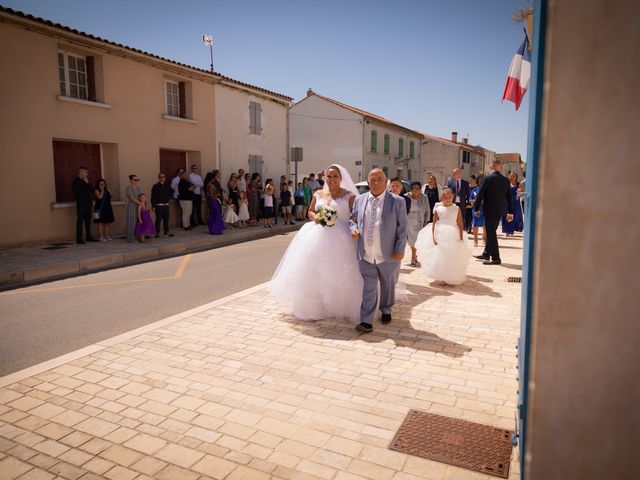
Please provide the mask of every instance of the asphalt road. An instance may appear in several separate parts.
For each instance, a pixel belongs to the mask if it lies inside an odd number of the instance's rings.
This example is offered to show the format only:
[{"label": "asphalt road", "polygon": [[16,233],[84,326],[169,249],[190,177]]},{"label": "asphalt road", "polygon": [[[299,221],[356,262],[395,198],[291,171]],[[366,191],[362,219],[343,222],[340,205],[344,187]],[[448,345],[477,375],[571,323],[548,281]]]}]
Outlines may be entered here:
[{"label": "asphalt road", "polygon": [[0,293],[0,376],[20,370],[173,315],[268,281],[294,234],[290,233],[193,254],[91,274]]}]

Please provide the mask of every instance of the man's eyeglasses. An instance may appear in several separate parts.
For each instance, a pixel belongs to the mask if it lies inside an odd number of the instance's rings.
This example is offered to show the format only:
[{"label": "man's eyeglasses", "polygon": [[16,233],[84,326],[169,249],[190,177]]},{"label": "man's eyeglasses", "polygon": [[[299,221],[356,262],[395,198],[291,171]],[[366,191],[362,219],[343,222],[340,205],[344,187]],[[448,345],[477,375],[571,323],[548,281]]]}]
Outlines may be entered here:
[{"label": "man's eyeglasses", "polygon": [[411,187],[411,190],[419,191],[420,189],[420,187]]},{"label": "man's eyeglasses", "polygon": [[137,182],[141,180],[138,178],[135,178],[132,180]]}]

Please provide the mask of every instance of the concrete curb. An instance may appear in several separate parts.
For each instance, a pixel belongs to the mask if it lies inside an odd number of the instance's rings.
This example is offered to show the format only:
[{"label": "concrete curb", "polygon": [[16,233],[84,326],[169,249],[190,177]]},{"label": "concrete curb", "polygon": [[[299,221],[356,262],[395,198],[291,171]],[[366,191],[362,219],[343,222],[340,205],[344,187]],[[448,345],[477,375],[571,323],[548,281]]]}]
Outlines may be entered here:
[{"label": "concrete curb", "polygon": [[162,245],[152,242],[147,246],[123,244],[114,242],[114,246],[118,251],[105,252],[101,251],[87,251],[87,257],[77,260],[63,260],[58,263],[52,263],[22,270],[8,271],[0,271],[0,291],[13,289],[37,284],[46,281],[57,280],[79,275],[101,271],[189,253],[193,253],[287,233],[298,230],[304,224],[298,223],[294,225],[277,225],[270,229],[259,227],[249,228],[245,230],[235,230],[218,236],[204,235],[189,237],[183,241]]},{"label": "concrete curb", "polygon": [[215,307],[238,299],[263,289],[267,286],[268,282],[266,282],[255,286],[180,313],[165,318],[124,333],[68,353],[46,361],[9,374],[0,378],[0,388],[2,388],[25,379],[42,373],[57,367],[71,362],[77,359],[94,353],[127,340],[168,325],[175,322]]}]

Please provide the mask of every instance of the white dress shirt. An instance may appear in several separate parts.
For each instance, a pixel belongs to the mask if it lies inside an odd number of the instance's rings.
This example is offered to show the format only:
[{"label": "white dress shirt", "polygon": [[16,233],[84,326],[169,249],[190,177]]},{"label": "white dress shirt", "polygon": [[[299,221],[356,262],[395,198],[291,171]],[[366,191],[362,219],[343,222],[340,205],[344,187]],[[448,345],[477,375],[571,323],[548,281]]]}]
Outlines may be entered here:
[{"label": "white dress shirt", "polygon": [[181,177],[177,176],[171,180],[171,184],[170,185],[173,190],[173,195],[174,199],[178,200],[179,194],[178,186],[179,184],[180,178]]},{"label": "white dress shirt", "polygon": [[369,227],[368,222],[371,217],[372,200],[374,197],[371,192],[366,193],[368,194],[364,217],[364,232],[360,232],[364,240],[364,254],[363,258],[366,262],[374,264],[385,262],[382,250],[380,236],[380,229],[382,218],[382,213],[386,196],[386,188],[383,193],[377,197],[378,203],[375,214],[375,222],[373,228],[373,246],[368,245],[367,236]]},{"label": "white dress shirt", "polygon": [[204,187],[202,177],[198,174],[192,172],[190,173],[189,174],[189,180],[196,188],[192,191],[196,195],[200,195],[201,193],[201,187]]},{"label": "white dress shirt", "polygon": [[238,191],[241,192],[246,192],[247,190],[246,180],[244,178],[240,178],[238,181]]}]

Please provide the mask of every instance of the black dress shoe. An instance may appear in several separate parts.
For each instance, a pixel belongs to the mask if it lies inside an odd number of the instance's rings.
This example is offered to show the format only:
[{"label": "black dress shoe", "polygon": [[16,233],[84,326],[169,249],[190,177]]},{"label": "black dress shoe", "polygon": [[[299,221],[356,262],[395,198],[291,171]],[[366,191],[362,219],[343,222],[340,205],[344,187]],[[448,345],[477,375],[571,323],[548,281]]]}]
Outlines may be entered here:
[{"label": "black dress shoe", "polygon": [[92,238],[87,238],[86,241],[89,242],[96,242],[100,241],[96,239],[91,237]]},{"label": "black dress shoe", "polygon": [[485,260],[489,260],[490,258],[490,256],[482,254],[483,255],[474,255],[474,258]]},{"label": "black dress shoe", "polygon": [[81,240],[77,240],[76,243],[79,244],[85,244],[85,241]]},{"label": "black dress shoe", "polygon": [[481,262],[485,265],[497,265],[501,264],[501,260],[497,260],[493,259],[495,260],[488,260]]},{"label": "black dress shoe", "polygon": [[386,325],[390,323],[391,323],[392,319],[391,314],[382,314],[381,321],[382,324]]},{"label": "black dress shoe", "polygon": [[363,333],[370,333],[373,331],[373,327],[369,324],[362,322],[355,327],[356,331]]}]

